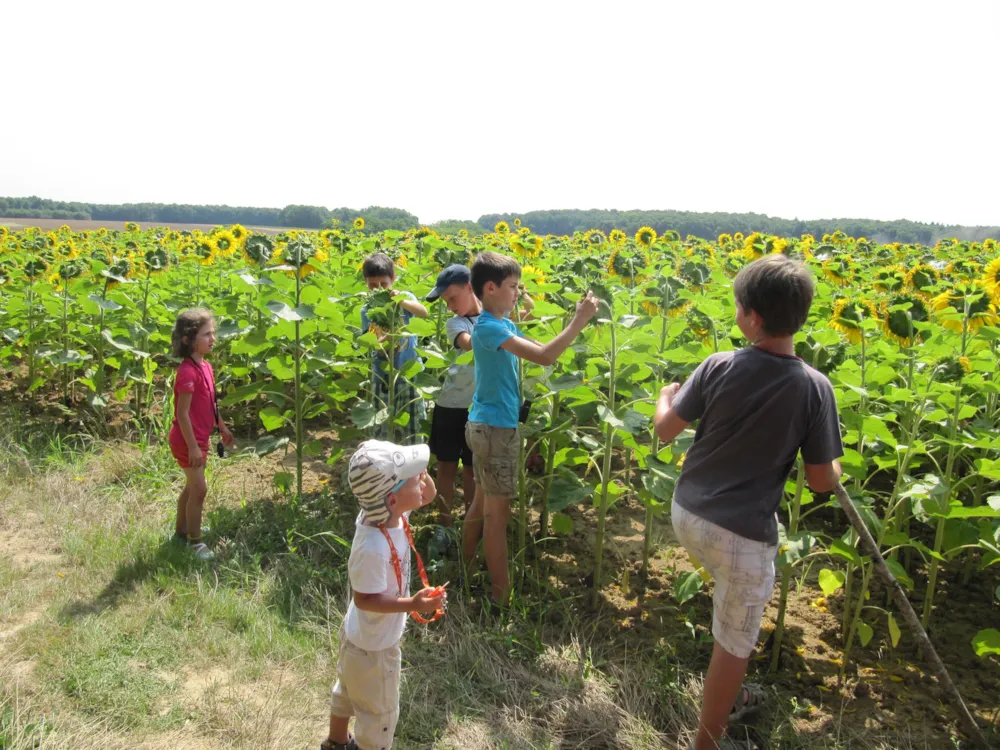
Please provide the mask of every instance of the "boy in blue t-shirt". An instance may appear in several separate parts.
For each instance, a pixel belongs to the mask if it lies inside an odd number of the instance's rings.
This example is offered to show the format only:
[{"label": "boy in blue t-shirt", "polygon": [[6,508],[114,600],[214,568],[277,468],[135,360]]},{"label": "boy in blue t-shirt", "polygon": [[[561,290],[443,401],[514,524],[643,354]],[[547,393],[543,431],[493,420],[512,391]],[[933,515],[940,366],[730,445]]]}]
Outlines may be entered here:
[{"label": "boy in blue t-shirt", "polygon": [[521,400],[517,358],[521,358],[545,366],[553,365],[597,312],[598,301],[590,291],[578,304],[575,317],[563,331],[546,345],[527,339],[509,318],[520,293],[521,268],[513,258],[486,251],[479,256],[471,268],[471,281],[474,293],[482,302],[483,310],[473,329],[472,344],[475,360],[476,388],[466,430],[466,438],[472,451],[476,485],[475,497],[463,523],[463,552],[467,566],[472,561],[481,535],[494,601],[504,603],[510,590],[507,552],[507,526],[510,516],[510,503],[517,495],[517,474],[520,445],[518,422]]},{"label": "boy in blue t-shirt", "polygon": [[709,356],[680,388],[676,383],[661,388],[653,424],[662,443],[667,444],[696,419],[698,426],[673,494],[672,522],[678,540],[713,575],[713,652],[704,683],[703,699],[695,750],[717,749],[726,725],[762,707],[765,694],[758,685],[741,685],[758,638],[762,616],[773,594],[778,537],[776,515],[787,478],[800,451],[808,484],[816,492],[829,492],[837,486],[841,472],[838,459],[843,453],[835,395],[829,379],[794,355],[794,335],[807,320],[814,290],[813,279],[804,265],[780,254],[767,256],[744,267],[734,280],[737,325],[752,346]]},{"label": "boy in blue t-shirt", "polygon": [[[426,413],[422,400],[411,383],[399,378],[396,382],[394,397],[395,407],[392,411],[398,416],[405,411],[409,414],[409,421],[403,430],[403,434],[395,436],[400,443],[412,442],[417,436]],[[384,253],[375,253],[364,260],[362,274],[369,290],[391,289],[395,280],[395,271],[392,259]],[[376,408],[388,407],[389,395],[389,381],[386,355],[374,348],[371,361],[372,379],[372,391]],[[402,308],[401,325],[405,326],[412,317],[427,318],[428,311],[411,292],[401,292],[393,290],[393,296],[403,296],[398,305]],[[398,372],[406,363],[419,358],[416,351],[417,337],[411,334],[399,343],[393,357],[393,371]],[[373,439],[388,439],[388,420],[376,427],[372,435]],[[366,334],[371,326],[366,305],[361,308],[361,332]]]}]

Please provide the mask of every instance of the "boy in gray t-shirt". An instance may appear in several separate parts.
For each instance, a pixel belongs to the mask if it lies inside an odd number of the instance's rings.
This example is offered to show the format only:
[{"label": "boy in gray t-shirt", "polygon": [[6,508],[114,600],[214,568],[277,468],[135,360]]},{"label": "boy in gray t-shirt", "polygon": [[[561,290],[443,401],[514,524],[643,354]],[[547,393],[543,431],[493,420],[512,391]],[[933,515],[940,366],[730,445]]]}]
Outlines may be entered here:
[{"label": "boy in gray t-shirt", "polygon": [[704,694],[695,750],[715,749],[728,724],[761,707],[765,693],[758,685],[741,685],[758,638],[762,615],[773,593],[777,547],[777,513],[785,482],[801,450],[808,484],[815,492],[831,492],[839,482],[842,445],[834,391],[828,379],[794,355],[793,337],[807,319],[814,291],[813,278],[803,265],[777,253],[758,260],[741,269],[734,282],[738,327],[752,345],[737,352],[719,352],[708,357],[681,387],[674,383],[661,389],[654,419],[656,433],[665,444],[698,419],[694,442],[687,453],[674,493],[672,520],[679,541],[714,576],[713,615],[714,650],[704,684]]},{"label": "boy in gray t-shirt", "polygon": [[[436,478],[442,504],[441,521],[448,527],[453,523],[452,512],[458,463],[461,458],[463,470],[463,489],[466,507],[472,502],[475,492],[472,452],[465,439],[465,427],[475,391],[475,366],[471,364],[452,364],[447,373],[433,410],[429,443],[430,451],[438,461]],[[450,346],[463,351],[471,351],[471,337],[474,325],[483,308],[472,290],[470,270],[465,265],[455,264],[447,267],[438,275],[434,289],[427,295],[426,300],[432,302],[440,298],[454,316],[446,320],[446,333]]]}]

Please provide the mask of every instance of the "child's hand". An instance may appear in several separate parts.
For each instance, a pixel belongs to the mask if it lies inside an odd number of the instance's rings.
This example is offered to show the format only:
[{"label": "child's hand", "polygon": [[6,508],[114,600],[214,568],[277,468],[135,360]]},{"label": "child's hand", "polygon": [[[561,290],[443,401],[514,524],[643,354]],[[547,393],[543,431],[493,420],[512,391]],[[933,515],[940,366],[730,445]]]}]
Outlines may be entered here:
[{"label": "child's hand", "polygon": [[577,303],[576,315],[576,319],[584,323],[592,319],[597,312],[600,300],[594,296],[593,291],[588,291],[587,296]]},{"label": "child's hand", "polygon": [[673,397],[676,395],[680,388],[680,384],[676,383],[672,383],[661,388],[660,394],[660,398],[666,400],[668,406],[672,403]]},{"label": "child's hand", "polygon": [[413,596],[413,609],[418,612],[423,613],[432,613],[439,609],[443,608],[446,601],[446,594],[442,587],[426,587]]},{"label": "child's hand", "polygon": [[421,475],[420,480],[422,495],[422,499],[425,504],[430,503],[436,496],[437,492],[435,483],[431,476],[425,471]]},{"label": "child's hand", "polygon": [[190,468],[197,468],[205,465],[205,455],[199,446],[195,445],[196,446],[188,446],[188,464]]},{"label": "child's hand", "polygon": [[227,447],[232,447],[234,443],[234,437],[229,429],[224,425],[220,425],[220,431],[222,439],[223,444]]}]

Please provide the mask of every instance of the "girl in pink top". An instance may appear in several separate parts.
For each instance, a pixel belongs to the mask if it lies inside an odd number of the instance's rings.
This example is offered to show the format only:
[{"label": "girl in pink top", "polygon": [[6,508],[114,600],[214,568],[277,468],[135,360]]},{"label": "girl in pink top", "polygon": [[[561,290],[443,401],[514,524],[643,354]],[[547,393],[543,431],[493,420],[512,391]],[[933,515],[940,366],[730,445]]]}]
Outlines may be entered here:
[{"label": "girl in pink top", "polygon": [[220,417],[216,400],[215,381],[212,366],[203,358],[213,350],[215,342],[215,323],[211,311],[203,309],[186,310],[177,318],[172,335],[173,356],[182,360],[177,372],[174,384],[174,418],[169,435],[171,451],[186,475],[186,484],[178,499],[177,521],[175,539],[186,542],[199,559],[210,560],[215,556],[201,539],[201,520],[207,489],[204,471],[212,432],[218,426],[225,446],[233,445],[233,436]]}]

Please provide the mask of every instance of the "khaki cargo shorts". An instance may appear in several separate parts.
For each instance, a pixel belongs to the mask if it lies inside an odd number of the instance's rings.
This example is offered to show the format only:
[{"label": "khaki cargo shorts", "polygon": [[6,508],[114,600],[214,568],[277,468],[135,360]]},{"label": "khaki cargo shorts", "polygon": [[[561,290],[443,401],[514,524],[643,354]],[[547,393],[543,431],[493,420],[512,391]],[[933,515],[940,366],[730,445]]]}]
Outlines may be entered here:
[{"label": "khaki cargo shorts", "polygon": [[672,525],[679,541],[714,577],[713,610],[713,635],[717,643],[730,654],[740,658],[749,658],[757,645],[763,613],[774,592],[777,545],[770,545],[740,536],[692,513],[674,502],[672,506]]},{"label": "khaki cargo shorts", "polygon": [[359,648],[349,641],[341,628],[338,664],[337,668],[338,678],[332,692],[331,715],[341,718],[356,717],[354,732],[359,747],[365,750],[388,750],[392,745],[399,714],[399,698],[401,655],[399,643],[381,651],[367,651]]},{"label": "khaki cargo shorts", "polygon": [[482,423],[469,421],[466,425],[465,432],[467,442],[473,454],[473,464],[475,480],[478,487],[482,487],[486,496],[511,499],[517,497],[517,475],[520,450],[520,434],[517,428],[505,428],[495,427]]}]

